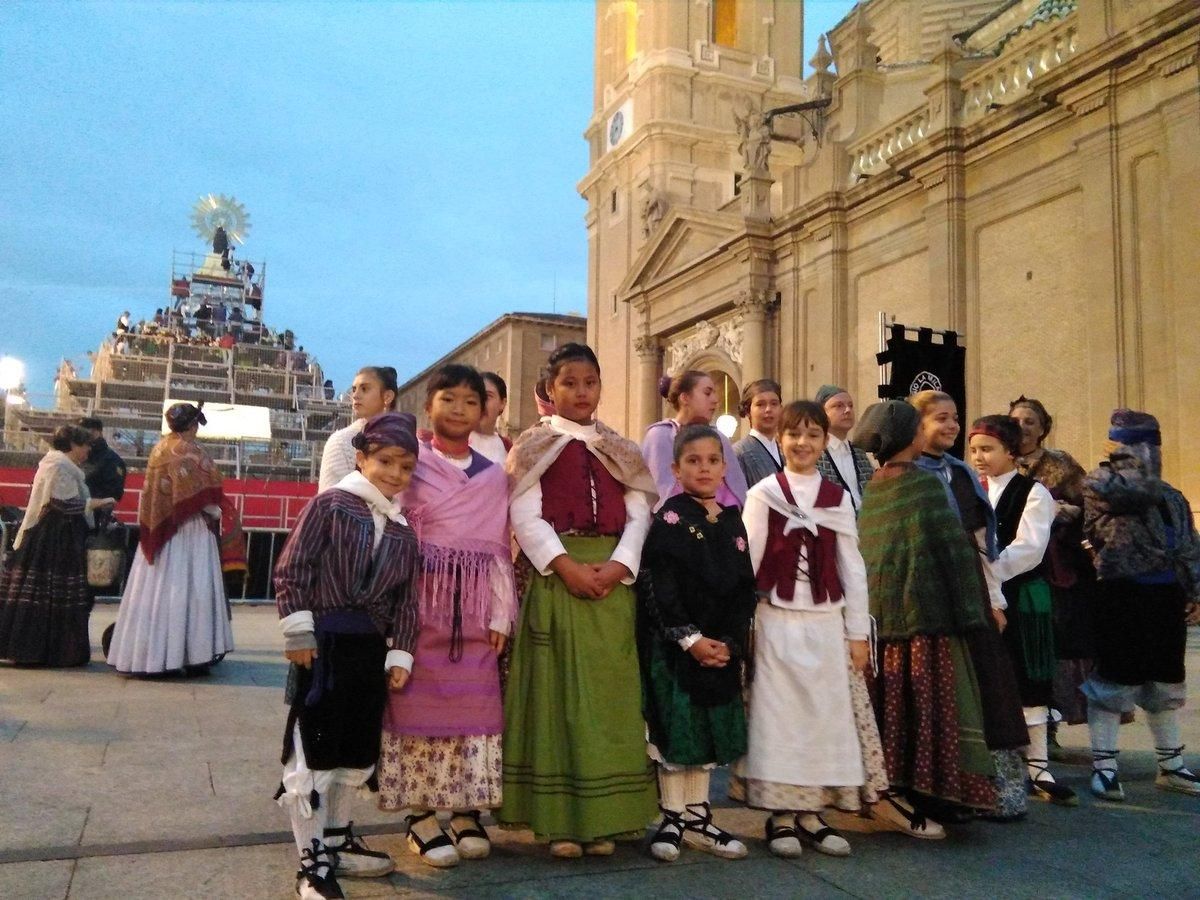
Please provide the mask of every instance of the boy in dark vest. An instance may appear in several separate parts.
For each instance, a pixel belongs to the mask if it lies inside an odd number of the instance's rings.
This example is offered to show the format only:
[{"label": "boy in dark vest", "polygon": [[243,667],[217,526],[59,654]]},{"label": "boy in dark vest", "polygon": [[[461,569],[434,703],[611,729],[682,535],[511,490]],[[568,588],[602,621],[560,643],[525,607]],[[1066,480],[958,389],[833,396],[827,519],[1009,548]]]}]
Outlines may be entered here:
[{"label": "boy in dark vest", "polygon": [[969,434],[969,456],[996,513],[998,558],[987,563],[1002,588],[1004,606],[993,612],[998,622],[1003,623],[1003,637],[1015,672],[1030,743],[1025,752],[1030,795],[1062,805],[1075,806],[1079,801],[1072,790],[1057,783],[1048,768],[1047,735],[1056,659],[1054,650],[1051,593],[1043,574],[1043,561],[1049,542],[1057,504],[1044,486],[1017,471],[1016,462],[1021,440],[1020,428],[1009,416],[989,415],[974,421]]}]

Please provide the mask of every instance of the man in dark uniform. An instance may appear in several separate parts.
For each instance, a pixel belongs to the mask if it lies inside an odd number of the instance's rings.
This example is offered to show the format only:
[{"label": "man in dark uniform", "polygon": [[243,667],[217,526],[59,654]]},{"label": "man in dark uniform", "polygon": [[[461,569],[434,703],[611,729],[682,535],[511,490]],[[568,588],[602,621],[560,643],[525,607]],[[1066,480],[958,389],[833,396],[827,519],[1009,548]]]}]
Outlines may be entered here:
[{"label": "man in dark uniform", "polygon": [[91,449],[87,459],[82,466],[87,486],[92,497],[101,498],[111,497],[118,501],[122,498],[125,489],[126,467],[121,457],[109,447],[103,435],[103,423],[99,418],[86,417],[79,421],[79,427],[87,431],[91,439]]}]

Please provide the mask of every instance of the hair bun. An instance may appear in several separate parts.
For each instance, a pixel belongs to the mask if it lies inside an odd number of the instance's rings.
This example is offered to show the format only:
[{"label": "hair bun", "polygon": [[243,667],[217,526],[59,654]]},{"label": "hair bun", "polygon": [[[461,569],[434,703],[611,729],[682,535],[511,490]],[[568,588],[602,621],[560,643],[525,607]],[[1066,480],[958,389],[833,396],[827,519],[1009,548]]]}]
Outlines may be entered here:
[{"label": "hair bun", "polygon": [[668,397],[673,380],[671,376],[667,375],[663,375],[658,382],[658,391],[661,397],[666,398]]}]

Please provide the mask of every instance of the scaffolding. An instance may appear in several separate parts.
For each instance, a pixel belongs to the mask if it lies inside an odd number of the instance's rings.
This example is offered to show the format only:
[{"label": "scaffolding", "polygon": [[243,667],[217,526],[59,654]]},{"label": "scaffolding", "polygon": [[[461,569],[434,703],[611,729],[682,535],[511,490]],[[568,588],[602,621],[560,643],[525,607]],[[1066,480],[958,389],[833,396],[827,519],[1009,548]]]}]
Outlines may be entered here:
[{"label": "scaffolding", "polygon": [[90,415],[102,419],[109,443],[133,471],[143,468],[153,446],[160,439],[164,404],[168,399],[265,407],[270,412],[271,440],[204,442],[218,465],[230,476],[294,481],[316,480],[324,444],[332,432],[350,423],[349,407],[334,397],[315,358],[296,347],[293,332],[272,330],[262,318],[267,263],[233,258],[226,270],[219,255],[175,251],[172,258],[168,303],[153,320],[110,333],[91,357],[91,375],[83,378],[68,361],[60,365],[52,398],[25,396],[5,405],[3,439],[0,443],[0,465],[33,465],[48,446],[48,437],[59,426]]}]

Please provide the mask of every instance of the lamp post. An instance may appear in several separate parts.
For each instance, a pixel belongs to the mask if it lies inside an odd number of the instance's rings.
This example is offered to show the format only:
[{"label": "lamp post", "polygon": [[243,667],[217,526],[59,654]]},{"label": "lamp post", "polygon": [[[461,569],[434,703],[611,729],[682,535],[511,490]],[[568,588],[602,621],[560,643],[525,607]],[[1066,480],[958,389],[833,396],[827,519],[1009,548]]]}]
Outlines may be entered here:
[{"label": "lamp post", "polygon": [[0,437],[0,444],[6,444],[11,430],[15,430],[16,424],[11,415],[12,408],[25,403],[23,389],[26,370],[24,363],[15,357],[5,355],[0,357],[0,396],[3,400],[3,433]]}]

